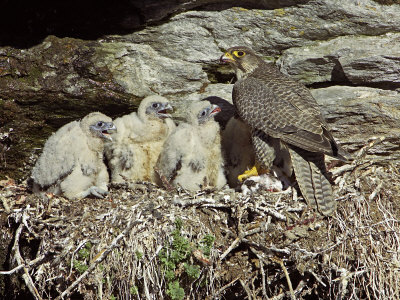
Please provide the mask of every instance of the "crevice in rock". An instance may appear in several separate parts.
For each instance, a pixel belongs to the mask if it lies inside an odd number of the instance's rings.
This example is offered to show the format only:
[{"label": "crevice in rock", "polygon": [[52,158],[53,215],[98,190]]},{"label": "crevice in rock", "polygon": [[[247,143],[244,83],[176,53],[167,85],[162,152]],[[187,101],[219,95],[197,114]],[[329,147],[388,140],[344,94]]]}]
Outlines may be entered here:
[{"label": "crevice in rock", "polygon": [[205,65],[203,66],[203,70],[207,75],[208,79],[212,84],[219,83],[223,83],[225,84],[230,83],[234,83],[236,82],[236,78],[235,74],[231,69],[230,67],[224,65],[212,64],[208,64],[210,65]]},{"label": "crevice in rock", "polygon": [[164,22],[175,15],[189,10],[210,11],[217,11],[239,6],[245,9],[274,9],[292,6],[296,6],[309,2],[309,0],[258,1],[254,0],[230,1],[215,1],[211,0],[201,1],[176,1],[166,0],[160,1],[152,0],[146,1],[132,0],[123,0],[113,3],[103,0],[97,0],[81,1],[77,0],[67,1],[43,1],[37,2],[31,1],[15,0],[2,3],[2,11],[7,12],[0,20],[0,28],[10,28],[0,31],[0,46],[11,46],[17,48],[28,48],[38,44],[49,35],[54,35],[58,37],[71,37],[86,40],[95,40],[104,36],[116,34],[121,35],[131,33],[140,29],[149,24],[156,25]]}]

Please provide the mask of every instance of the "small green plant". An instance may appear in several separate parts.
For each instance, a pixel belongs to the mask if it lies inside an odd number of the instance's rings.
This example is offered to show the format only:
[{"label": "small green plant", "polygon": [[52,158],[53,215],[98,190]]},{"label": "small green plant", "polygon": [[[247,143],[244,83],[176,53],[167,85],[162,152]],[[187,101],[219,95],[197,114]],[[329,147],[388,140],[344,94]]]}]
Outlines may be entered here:
[{"label": "small green plant", "polygon": [[176,281],[175,281],[168,283],[168,288],[167,293],[169,297],[173,300],[183,300],[185,295],[184,289],[180,287],[179,282],[177,279]]},{"label": "small green plant", "polygon": [[198,279],[200,276],[200,267],[197,265],[193,265],[185,263],[184,264],[185,271],[189,277],[190,278],[193,280]]},{"label": "small green plant", "polygon": [[139,260],[143,257],[143,253],[137,250],[136,249],[135,254],[136,258]]},{"label": "small green plant", "polygon": [[85,272],[88,268],[88,263],[90,258],[90,254],[92,246],[93,245],[89,242],[87,242],[84,247],[81,248],[78,252],[77,258],[73,260],[73,266],[77,272],[78,272],[81,274]]},{"label": "small green plant", "polygon": [[133,295],[138,295],[138,287],[136,286],[132,286],[130,289],[130,294]]},{"label": "small green plant", "polygon": [[79,257],[83,259],[89,259],[90,255],[90,251],[92,247],[92,244],[89,242],[88,241],[85,245],[85,247],[81,248],[78,252]]},{"label": "small green plant", "polygon": [[203,253],[206,257],[209,257],[211,253],[211,250],[213,246],[215,239],[215,237],[211,235],[205,235],[203,239],[200,243],[201,244],[200,248],[202,249]]},{"label": "small green plant", "polygon": [[174,300],[182,300],[185,295],[184,289],[181,286],[182,282],[191,284],[195,280],[199,278],[201,274],[201,266],[193,263],[191,258],[193,250],[200,250],[207,257],[209,257],[214,240],[214,237],[210,235],[206,235],[201,241],[197,247],[181,234],[183,223],[181,219],[175,219],[175,228],[171,233],[172,238],[170,243],[162,248],[158,256],[164,272],[164,276],[167,283],[167,290],[166,292],[169,297]]},{"label": "small green plant", "polygon": [[74,260],[73,262],[73,266],[77,272],[78,271],[81,274],[85,272],[88,268],[87,264],[85,264],[87,263],[79,260]]}]

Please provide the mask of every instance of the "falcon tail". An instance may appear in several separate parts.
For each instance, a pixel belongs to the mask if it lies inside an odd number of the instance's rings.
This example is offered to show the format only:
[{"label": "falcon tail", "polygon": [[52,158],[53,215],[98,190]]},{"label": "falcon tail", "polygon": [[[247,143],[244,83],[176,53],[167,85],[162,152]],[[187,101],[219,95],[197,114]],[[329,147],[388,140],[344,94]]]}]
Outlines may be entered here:
[{"label": "falcon tail", "polygon": [[336,209],[336,202],[333,197],[331,185],[326,175],[326,172],[324,158],[324,154],[311,152],[297,148],[289,147],[289,150],[293,167],[300,190],[308,205],[317,210],[325,216],[329,216],[333,214]]}]

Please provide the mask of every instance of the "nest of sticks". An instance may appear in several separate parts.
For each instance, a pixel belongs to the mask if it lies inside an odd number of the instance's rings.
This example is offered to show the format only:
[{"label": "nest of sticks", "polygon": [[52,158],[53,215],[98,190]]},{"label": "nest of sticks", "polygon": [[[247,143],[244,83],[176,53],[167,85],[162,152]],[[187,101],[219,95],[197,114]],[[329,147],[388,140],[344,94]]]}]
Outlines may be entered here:
[{"label": "nest of sticks", "polygon": [[372,159],[366,154],[380,140],[376,140],[360,150],[354,163],[331,167],[338,204],[337,212],[330,218],[324,218],[308,207],[292,188],[282,192],[266,192],[259,183],[249,180],[240,192],[229,189],[218,191],[207,190],[194,194],[181,190],[165,190],[146,182],[111,186],[110,193],[105,199],[88,198],[78,201],[70,201],[62,197],[50,197],[40,198],[30,193],[24,184],[17,185],[11,180],[1,182],[0,196],[3,207],[1,214],[3,239],[9,240],[7,260],[0,273],[7,286],[6,296],[13,298],[24,293],[36,299],[233,299],[344,299],[400,299],[400,222],[399,193],[400,183],[399,166],[383,159]]}]

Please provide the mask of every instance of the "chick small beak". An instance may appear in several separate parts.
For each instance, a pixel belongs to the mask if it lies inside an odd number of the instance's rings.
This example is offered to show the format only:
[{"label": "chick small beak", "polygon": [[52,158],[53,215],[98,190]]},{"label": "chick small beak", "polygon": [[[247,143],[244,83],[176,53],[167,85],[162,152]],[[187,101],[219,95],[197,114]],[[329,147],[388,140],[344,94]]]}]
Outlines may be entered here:
[{"label": "chick small beak", "polygon": [[167,118],[172,116],[166,112],[171,111],[173,111],[173,108],[169,103],[163,107],[163,109],[158,111],[158,115],[162,117],[163,118]]},{"label": "chick small beak", "polygon": [[107,127],[106,129],[102,131],[103,136],[107,139],[111,141],[112,141],[112,138],[109,131],[117,131],[117,129],[115,125],[111,122],[109,122],[108,124],[107,122]]},{"label": "chick small beak", "polygon": [[227,52],[221,56],[220,59],[220,63],[226,64],[224,63],[234,62],[234,60],[231,54]]}]

